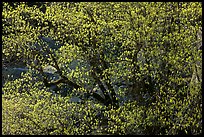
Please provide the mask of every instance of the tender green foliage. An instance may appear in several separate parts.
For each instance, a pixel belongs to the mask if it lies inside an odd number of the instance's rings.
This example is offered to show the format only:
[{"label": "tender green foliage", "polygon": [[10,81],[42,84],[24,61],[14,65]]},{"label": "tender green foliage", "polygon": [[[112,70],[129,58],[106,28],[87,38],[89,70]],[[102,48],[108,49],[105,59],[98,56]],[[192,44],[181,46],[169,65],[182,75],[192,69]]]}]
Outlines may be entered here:
[{"label": "tender green foliage", "polygon": [[[4,2],[2,16],[3,31],[2,42],[3,70],[17,64],[25,65],[29,70],[16,79],[8,79],[8,73],[2,71],[6,81],[2,89],[2,128],[3,134],[53,135],[85,135],[108,134],[163,134],[167,135],[186,134],[202,134],[202,98],[201,94],[202,74],[201,56],[202,36],[202,4],[197,2],[186,3],[182,2],[152,3],[140,2],[75,2],[34,2],[10,3]],[[75,97],[79,97],[82,101],[77,103],[71,101]],[[96,94],[99,90],[101,94]]]}]

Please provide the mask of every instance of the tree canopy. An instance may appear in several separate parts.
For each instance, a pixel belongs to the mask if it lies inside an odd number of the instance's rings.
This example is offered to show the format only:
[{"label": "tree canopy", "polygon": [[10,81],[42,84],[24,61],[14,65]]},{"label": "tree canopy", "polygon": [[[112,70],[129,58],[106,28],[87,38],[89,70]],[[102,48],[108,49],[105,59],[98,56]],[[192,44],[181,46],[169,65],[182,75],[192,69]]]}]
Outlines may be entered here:
[{"label": "tree canopy", "polygon": [[[149,2],[32,2],[3,2],[2,23],[3,27],[2,34],[2,69],[7,70],[12,66],[19,64],[27,69],[18,79],[5,80],[2,90],[2,128],[3,134],[63,134],[67,135],[72,134],[166,134],[202,134],[202,97],[201,93],[202,75],[202,27],[202,3],[196,2]],[[9,77],[7,71],[3,71],[3,77]]]}]

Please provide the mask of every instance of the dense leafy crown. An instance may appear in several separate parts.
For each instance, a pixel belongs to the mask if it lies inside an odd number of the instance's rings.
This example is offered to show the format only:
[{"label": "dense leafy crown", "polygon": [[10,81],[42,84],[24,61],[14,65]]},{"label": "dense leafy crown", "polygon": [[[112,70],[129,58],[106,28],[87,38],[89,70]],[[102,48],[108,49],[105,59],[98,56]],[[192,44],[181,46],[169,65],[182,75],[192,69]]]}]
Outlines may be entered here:
[{"label": "dense leafy crown", "polygon": [[2,23],[3,27],[2,34],[2,85],[2,128],[3,134],[41,134],[48,135],[55,134],[59,135],[106,134],[202,134],[202,100],[201,96],[202,72],[201,58],[202,52],[202,4],[197,2],[168,2],[164,3],[154,2],[149,3],[144,2],[28,2],[3,2]]}]

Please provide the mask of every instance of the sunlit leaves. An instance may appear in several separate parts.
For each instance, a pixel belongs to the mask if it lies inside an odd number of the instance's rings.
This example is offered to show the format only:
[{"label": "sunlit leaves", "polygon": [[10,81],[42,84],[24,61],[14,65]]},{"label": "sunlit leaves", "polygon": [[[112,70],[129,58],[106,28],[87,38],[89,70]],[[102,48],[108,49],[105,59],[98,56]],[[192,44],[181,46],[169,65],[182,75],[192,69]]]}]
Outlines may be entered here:
[{"label": "sunlit leaves", "polygon": [[[139,96],[139,93],[144,94],[149,93],[151,97],[152,102],[142,101],[135,99],[130,102],[125,102],[117,109],[108,110],[104,112],[105,107],[92,101],[88,101],[83,104],[69,103],[70,96],[62,97],[50,92],[50,89],[43,87],[42,79],[36,71],[37,78],[28,73],[21,79],[7,82],[3,88],[4,93],[3,98],[3,134],[75,134],[175,134],[179,134],[180,129],[189,134],[188,126],[195,135],[201,133],[201,114],[202,110],[200,106],[201,102],[201,86],[202,81],[196,81],[191,82],[191,77],[194,72],[196,64],[198,65],[198,72],[200,77],[202,68],[199,64],[202,60],[201,53],[198,49],[202,34],[197,35],[202,25],[202,12],[201,3],[170,2],[164,3],[153,2],[149,3],[139,2],[127,3],[115,2],[117,3],[108,2],[104,3],[98,2],[88,3],[90,2],[55,2],[45,3],[46,8],[45,13],[35,6],[28,7],[26,3],[21,3],[12,8],[8,3],[4,2],[3,5],[2,20],[3,30],[2,43],[4,60],[8,61],[14,59],[20,62],[30,60],[29,69],[38,60],[42,63],[42,67],[49,65],[55,65],[52,61],[51,54],[43,50],[38,50],[32,46],[38,41],[41,49],[49,46],[45,43],[39,42],[38,36],[43,36],[51,38],[60,44],[64,44],[57,50],[46,50],[53,51],[62,74],[75,82],[80,84],[83,88],[71,90],[74,95],[90,90],[94,86],[93,68],[97,68],[103,70],[96,74],[103,82],[114,84],[120,82],[137,85],[141,86],[143,81],[146,85],[141,88],[134,87],[135,92],[130,92],[130,87],[115,87],[121,96],[129,95],[132,96]],[[102,63],[107,62],[107,67]]]}]

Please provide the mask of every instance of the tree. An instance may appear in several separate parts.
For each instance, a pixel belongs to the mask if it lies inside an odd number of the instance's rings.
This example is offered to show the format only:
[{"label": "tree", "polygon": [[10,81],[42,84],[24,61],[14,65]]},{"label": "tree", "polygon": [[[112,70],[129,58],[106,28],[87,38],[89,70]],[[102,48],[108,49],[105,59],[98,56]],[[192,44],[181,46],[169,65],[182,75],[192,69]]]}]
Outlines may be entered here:
[{"label": "tree", "polygon": [[[17,88],[19,93],[26,91],[26,94],[37,96],[42,92],[38,91],[45,88],[45,91],[54,86],[58,91],[70,87],[69,91],[62,91],[66,98],[59,95],[55,98],[64,99],[68,99],[72,94],[77,95],[86,93],[108,108],[105,112],[100,109],[101,113],[107,116],[102,119],[99,125],[104,122],[112,129],[104,131],[108,134],[141,134],[152,131],[152,134],[177,134],[184,131],[188,134],[197,134],[201,133],[201,124],[199,124],[201,117],[201,87],[202,79],[198,78],[197,82],[193,84],[195,75],[201,76],[201,61],[200,38],[197,34],[200,34],[202,22],[201,3],[183,3],[179,2],[157,3],[122,3],[118,2],[114,3],[110,2],[106,3],[96,2],[91,3],[87,2],[55,2],[37,3],[37,6],[27,3],[18,3],[12,8],[9,3],[4,2],[3,5],[2,21],[3,25],[3,33],[2,39],[4,64],[13,59],[23,61],[32,72],[28,73],[23,79],[12,82],[8,82],[3,89],[5,92],[5,103],[10,104],[6,99],[10,95],[18,93],[13,93],[12,89],[17,83],[22,86],[24,81],[28,81],[28,79],[34,79],[27,88],[32,90],[33,86],[38,89],[28,91]],[[46,75],[44,68],[51,65],[56,71],[58,78],[54,80]],[[92,122],[94,126],[98,122],[91,119],[95,114],[94,109],[87,107],[90,112],[94,111],[93,115],[85,115],[90,119],[79,118],[80,124]],[[60,125],[61,130],[53,133],[60,134],[69,134],[68,132],[74,133],[69,130],[65,123]],[[80,128],[74,126],[80,135],[85,127],[93,130],[84,134],[95,134],[95,127],[87,127],[83,126]],[[95,93],[94,89],[97,84],[102,93],[102,96]],[[134,126],[134,119],[137,119],[138,124]],[[37,79],[39,83],[34,86],[33,83]],[[197,106],[193,109],[189,109],[190,106]],[[21,98],[25,96],[20,95],[15,98]],[[129,101],[123,102],[127,96]],[[59,101],[59,104],[64,105],[63,101]],[[52,134],[48,130],[45,134]],[[188,120],[193,117],[195,121]],[[144,98],[147,94],[150,98]],[[138,107],[137,112],[133,108]],[[35,134],[39,131],[37,131],[29,134]],[[127,114],[132,115],[127,118]],[[127,128],[129,125],[132,129]]]}]

